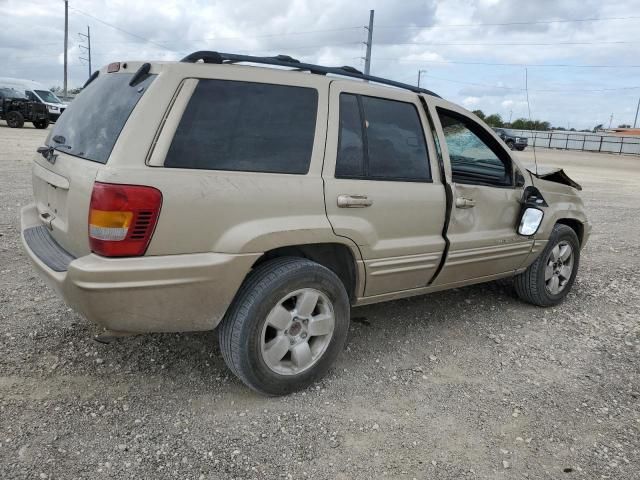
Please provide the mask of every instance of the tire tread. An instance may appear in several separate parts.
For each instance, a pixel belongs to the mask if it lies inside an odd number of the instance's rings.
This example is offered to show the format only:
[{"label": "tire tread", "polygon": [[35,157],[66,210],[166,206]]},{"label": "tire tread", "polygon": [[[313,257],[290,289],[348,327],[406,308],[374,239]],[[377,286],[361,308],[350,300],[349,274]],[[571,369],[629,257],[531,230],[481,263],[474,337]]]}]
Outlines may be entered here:
[{"label": "tire tread", "polygon": [[[268,261],[257,267],[249,275],[240,288],[220,325],[218,334],[221,353],[225,362],[234,375],[251,388],[262,394],[274,395],[262,389],[250,378],[241,366],[245,353],[241,333],[243,324],[239,319],[246,319],[249,315],[249,311],[263,293],[267,289],[281,277],[303,269],[324,267],[310,260],[296,257],[282,257]],[[333,275],[330,270],[325,269]]]},{"label": "tire tread", "polygon": [[[514,278],[514,288],[517,294],[522,300],[535,305],[543,307],[554,305],[557,301],[550,301],[544,290],[545,286],[540,284],[539,280],[540,276],[539,273],[541,268],[544,268],[544,259],[546,258],[549,246],[555,245],[559,237],[566,235],[573,236],[578,246],[579,244],[575,231],[566,225],[560,224],[556,224],[549,239],[547,246],[534,262],[523,272]],[[576,263],[579,256],[579,252],[575,252],[576,258]],[[579,267],[577,262],[574,269]],[[568,293],[569,289],[565,291]]]}]

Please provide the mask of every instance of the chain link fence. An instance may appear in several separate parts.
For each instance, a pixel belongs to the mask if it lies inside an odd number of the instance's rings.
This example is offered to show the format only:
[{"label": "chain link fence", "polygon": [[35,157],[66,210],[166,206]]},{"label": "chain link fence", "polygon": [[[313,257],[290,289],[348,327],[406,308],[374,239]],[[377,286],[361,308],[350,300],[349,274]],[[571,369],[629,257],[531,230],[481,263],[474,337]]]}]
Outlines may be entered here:
[{"label": "chain link fence", "polygon": [[518,136],[527,137],[529,146],[535,146],[537,148],[552,148],[566,150],[572,150],[621,154],[640,155],[640,137],[632,136],[618,136],[605,134],[555,131],[551,132],[520,130],[514,130]]}]

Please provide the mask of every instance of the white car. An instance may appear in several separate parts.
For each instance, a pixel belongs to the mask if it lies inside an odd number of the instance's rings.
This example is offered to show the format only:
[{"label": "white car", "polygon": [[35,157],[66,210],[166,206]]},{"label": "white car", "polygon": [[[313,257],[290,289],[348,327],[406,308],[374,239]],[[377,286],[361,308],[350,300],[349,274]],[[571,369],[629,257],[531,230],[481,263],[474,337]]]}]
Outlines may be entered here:
[{"label": "white car", "polygon": [[55,122],[67,107],[67,104],[63,103],[57,96],[43,85],[33,81],[8,77],[4,77],[0,79],[0,87],[11,88],[23,92],[29,100],[46,105],[50,121]]}]

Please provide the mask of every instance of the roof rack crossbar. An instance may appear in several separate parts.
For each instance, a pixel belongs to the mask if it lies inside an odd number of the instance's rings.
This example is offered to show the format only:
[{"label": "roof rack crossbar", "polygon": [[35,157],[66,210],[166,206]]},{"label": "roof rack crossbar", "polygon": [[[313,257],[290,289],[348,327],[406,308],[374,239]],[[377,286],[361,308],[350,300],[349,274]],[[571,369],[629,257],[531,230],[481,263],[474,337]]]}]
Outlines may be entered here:
[{"label": "roof rack crossbar", "polygon": [[337,67],[329,67],[305,63],[286,55],[280,55],[272,57],[263,57],[226,53],[211,51],[197,51],[183,58],[180,62],[195,63],[201,60],[205,63],[221,64],[230,63],[238,63],[243,62],[268,65],[287,67],[302,71],[308,71],[311,73],[323,75],[330,74],[359,79],[399,88],[440,98],[440,96],[429,90],[421,88],[411,85],[380,77],[363,74],[354,68],[349,66]]}]

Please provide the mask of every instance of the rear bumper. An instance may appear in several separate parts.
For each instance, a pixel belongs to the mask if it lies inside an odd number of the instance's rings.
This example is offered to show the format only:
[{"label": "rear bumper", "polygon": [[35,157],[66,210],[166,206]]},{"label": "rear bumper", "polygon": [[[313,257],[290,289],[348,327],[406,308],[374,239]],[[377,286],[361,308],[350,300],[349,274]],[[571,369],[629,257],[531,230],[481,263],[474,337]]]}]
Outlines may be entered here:
[{"label": "rear bumper", "polygon": [[241,283],[259,254],[240,255],[212,253],[126,258],[107,258],[92,254],[70,260],[65,271],[56,271],[48,265],[50,259],[40,257],[42,251],[29,245],[25,236],[25,231],[40,224],[34,204],[24,208],[21,213],[23,246],[39,275],[73,308],[92,322],[114,331],[135,333],[209,330],[215,328],[223,317]]}]

